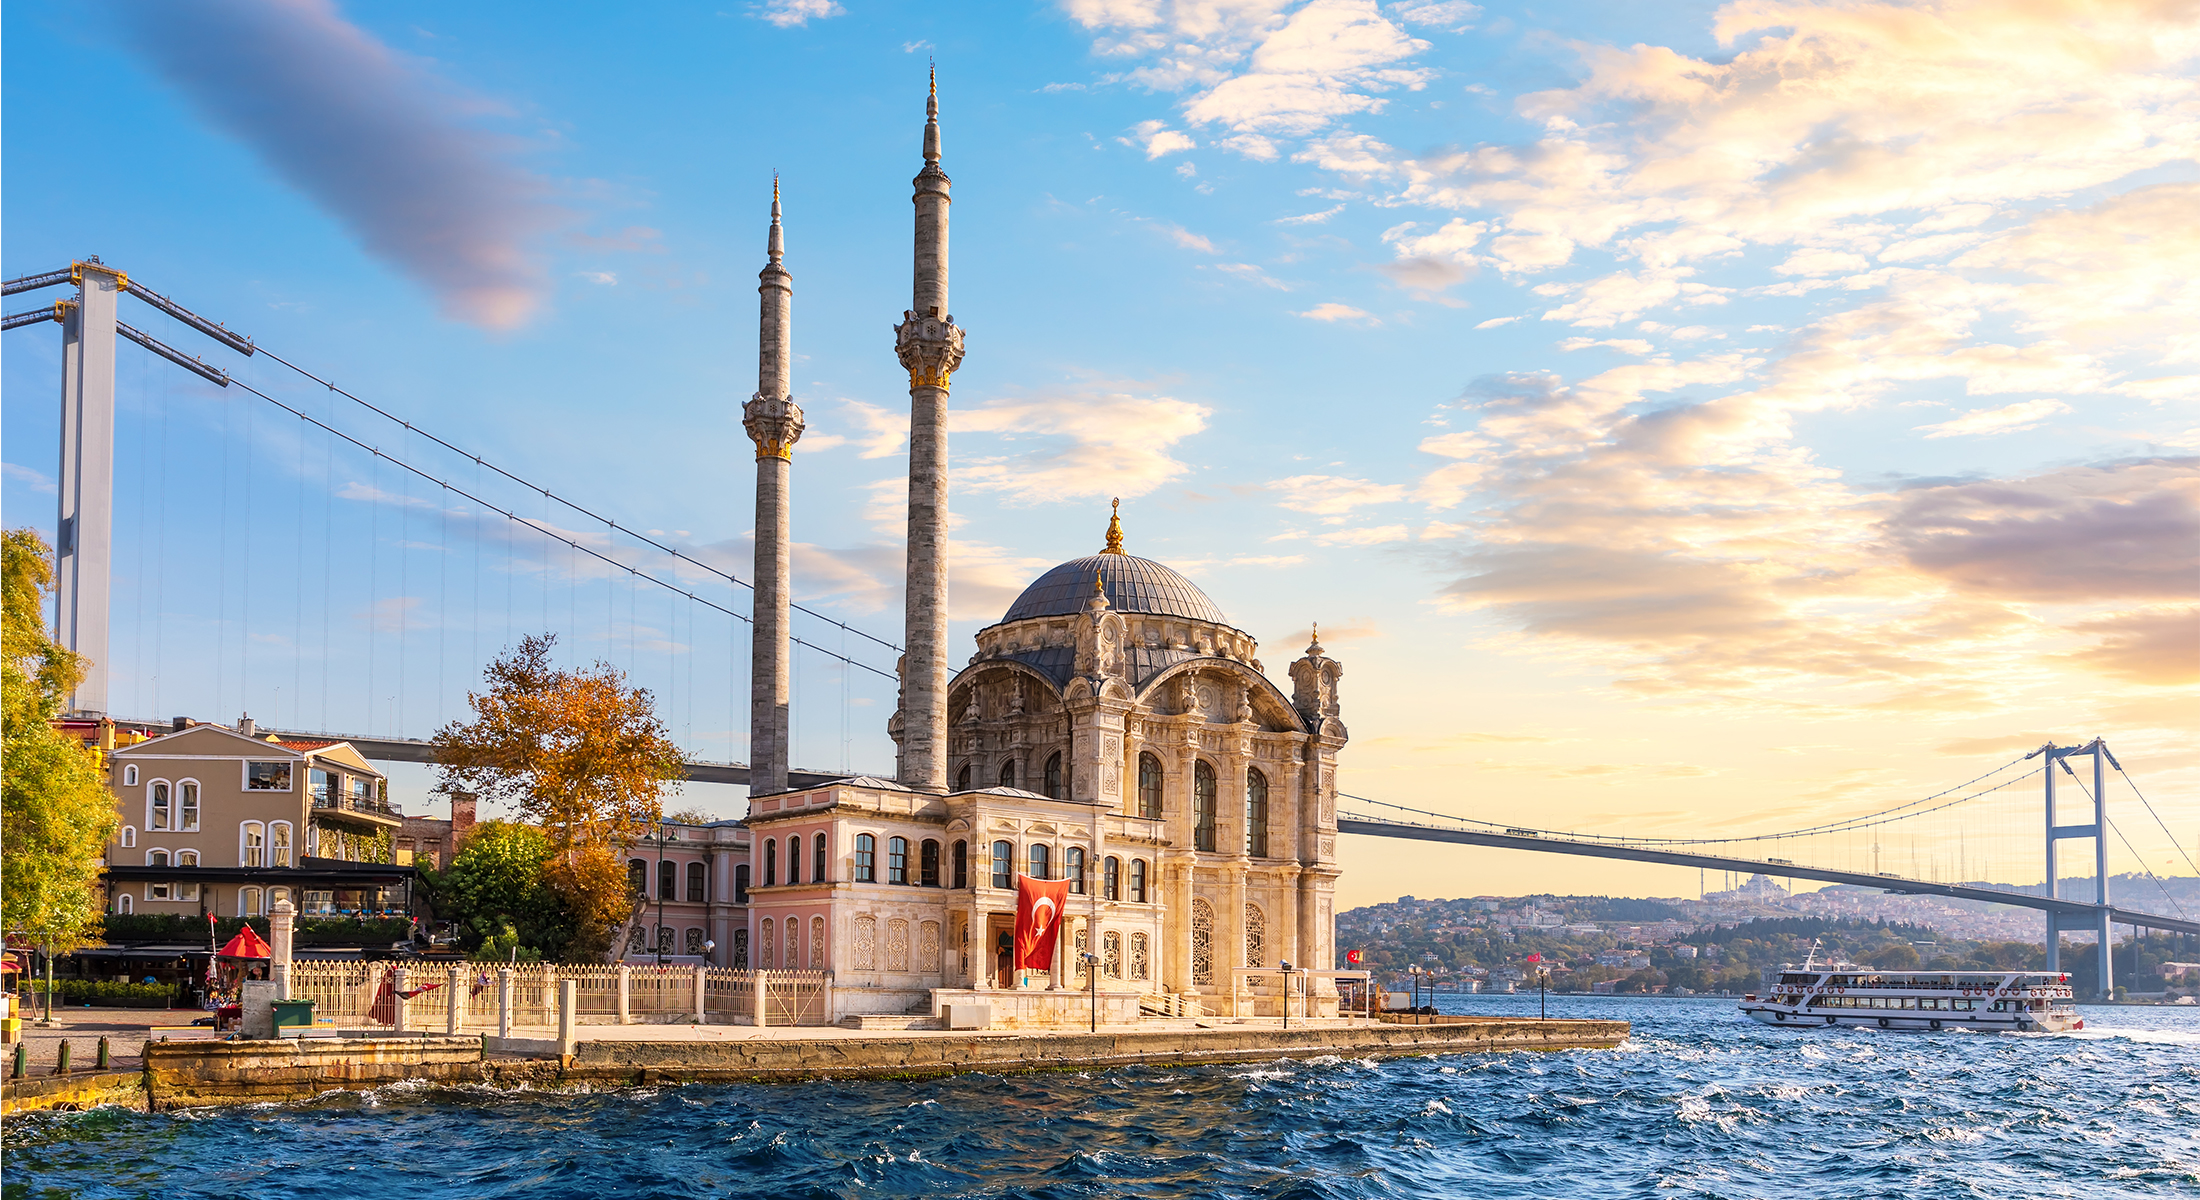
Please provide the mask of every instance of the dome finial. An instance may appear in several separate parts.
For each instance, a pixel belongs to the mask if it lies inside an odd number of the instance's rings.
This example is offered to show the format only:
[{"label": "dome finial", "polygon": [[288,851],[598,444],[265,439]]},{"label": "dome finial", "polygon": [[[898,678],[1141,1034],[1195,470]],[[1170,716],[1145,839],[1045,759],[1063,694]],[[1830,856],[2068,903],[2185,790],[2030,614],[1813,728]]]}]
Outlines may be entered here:
[{"label": "dome finial", "polygon": [[1120,499],[1116,498],[1111,501],[1111,518],[1106,534],[1106,541],[1102,553],[1109,554],[1126,554],[1124,547],[1119,513]]},{"label": "dome finial", "polygon": [[1310,644],[1306,653],[1310,657],[1323,655],[1323,648],[1319,641],[1318,628],[1318,622],[1313,622],[1311,628]]}]

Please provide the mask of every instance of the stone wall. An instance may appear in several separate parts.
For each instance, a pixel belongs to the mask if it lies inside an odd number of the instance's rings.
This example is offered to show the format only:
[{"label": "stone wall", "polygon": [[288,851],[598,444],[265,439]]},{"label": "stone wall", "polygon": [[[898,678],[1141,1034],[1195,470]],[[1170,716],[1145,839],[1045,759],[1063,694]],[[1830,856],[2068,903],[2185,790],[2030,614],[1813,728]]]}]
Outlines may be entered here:
[{"label": "stone wall", "polygon": [[296,1039],[224,1042],[155,1042],[145,1046],[144,1073],[152,1108],[159,1110],[296,1098],[327,1090],[359,1090],[410,1079],[450,1082],[479,1082],[483,1077],[480,1037],[407,1037],[366,1039]]},{"label": "stone wall", "polygon": [[146,1095],[141,1073],[132,1071],[9,1080],[0,1085],[0,1115],[12,1116],[23,1113],[51,1110],[76,1111],[107,1105],[117,1105],[138,1109],[146,1107]]}]

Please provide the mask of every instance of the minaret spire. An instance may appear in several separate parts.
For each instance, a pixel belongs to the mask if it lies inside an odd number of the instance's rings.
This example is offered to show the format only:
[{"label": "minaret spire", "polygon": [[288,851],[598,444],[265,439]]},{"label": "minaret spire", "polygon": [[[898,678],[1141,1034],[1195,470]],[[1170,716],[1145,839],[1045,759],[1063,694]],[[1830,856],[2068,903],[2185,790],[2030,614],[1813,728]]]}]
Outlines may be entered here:
[{"label": "minaret spire", "polygon": [[915,217],[912,304],[895,330],[896,355],[909,374],[911,406],[907,516],[906,652],[902,661],[902,709],[894,726],[900,745],[899,782],[921,792],[945,793],[948,789],[947,694],[948,489],[946,411],[951,376],[963,359],[964,332],[954,325],[948,309],[948,223],[951,183],[941,167],[936,71],[932,72],[923,143],[924,166],[912,182]]},{"label": "minaret spire", "polygon": [[755,796],[787,791],[789,752],[791,558],[790,484],[792,447],[805,430],[803,412],[791,397],[791,275],[785,268],[779,180],[775,173],[767,247],[768,262],[759,275],[760,307],[758,389],[743,410],[744,428],[755,443],[757,470],[754,527],[754,582],[750,740],[750,793]]}]

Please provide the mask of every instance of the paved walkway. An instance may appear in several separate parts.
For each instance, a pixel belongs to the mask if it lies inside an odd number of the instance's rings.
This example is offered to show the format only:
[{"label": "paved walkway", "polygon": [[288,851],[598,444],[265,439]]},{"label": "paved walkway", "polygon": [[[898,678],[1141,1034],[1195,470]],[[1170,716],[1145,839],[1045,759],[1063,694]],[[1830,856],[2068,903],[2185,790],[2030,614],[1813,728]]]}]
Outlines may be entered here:
[{"label": "paved walkway", "polygon": [[[98,1042],[103,1035],[110,1040],[111,1070],[128,1070],[140,1067],[142,1044],[149,1040],[208,1040],[216,1036],[209,1026],[192,1027],[189,1022],[211,1014],[195,1009],[147,1010],[56,1007],[54,1027],[39,1027],[37,1015],[23,1016],[24,1043],[28,1048],[28,1074],[34,1078],[51,1074],[58,1060],[60,1042],[70,1043],[72,1074],[96,1070]],[[14,1046],[7,1046],[0,1074],[12,1070]]]}]

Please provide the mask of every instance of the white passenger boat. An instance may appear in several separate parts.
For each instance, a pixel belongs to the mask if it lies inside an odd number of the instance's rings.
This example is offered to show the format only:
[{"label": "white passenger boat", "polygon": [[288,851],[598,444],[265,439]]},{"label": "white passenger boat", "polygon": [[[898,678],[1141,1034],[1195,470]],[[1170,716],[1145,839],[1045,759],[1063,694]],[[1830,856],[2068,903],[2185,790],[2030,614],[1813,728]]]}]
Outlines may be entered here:
[{"label": "white passenger boat", "polygon": [[2073,995],[2067,974],[2030,971],[1882,971],[1845,963],[1783,965],[1777,983],[1767,994],[1744,996],[1739,1010],[1760,1023],[1808,1029],[1853,1025],[1900,1031],[1969,1030],[1973,1031],[2054,1032],[2083,1029],[2084,1023],[2070,1002]]}]

